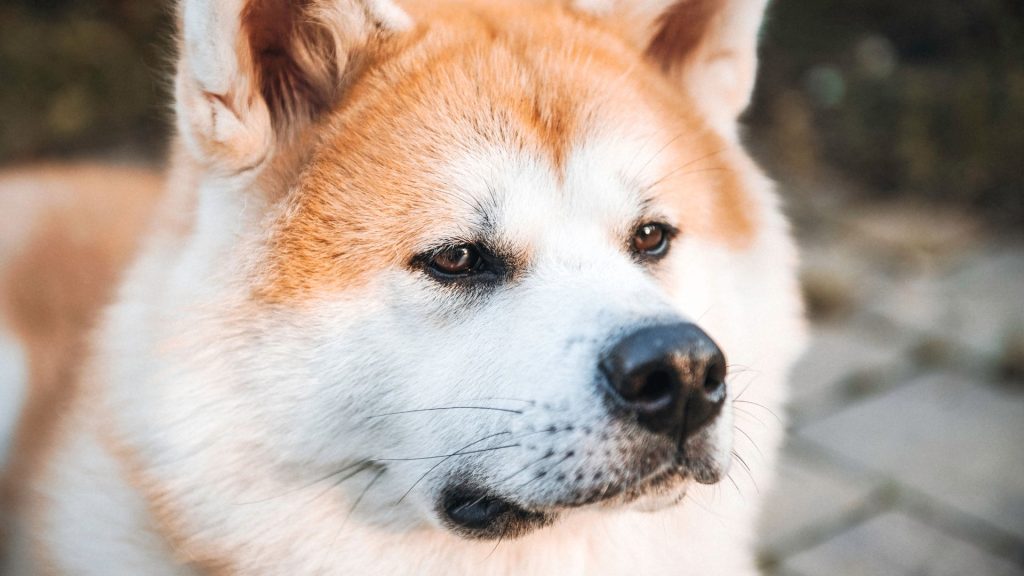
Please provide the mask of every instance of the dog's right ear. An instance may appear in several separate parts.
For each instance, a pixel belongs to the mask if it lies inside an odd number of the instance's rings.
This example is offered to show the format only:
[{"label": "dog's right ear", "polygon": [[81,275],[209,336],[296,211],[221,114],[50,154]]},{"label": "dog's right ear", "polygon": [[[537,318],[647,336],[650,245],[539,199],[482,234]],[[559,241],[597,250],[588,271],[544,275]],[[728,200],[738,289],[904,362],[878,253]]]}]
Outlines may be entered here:
[{"label": "dog's right ear", "polygon": [[749,103],[755,82],[759,31],[768,0],[572,0],[574,7],[604,19],[645,53],[649,61],[659,68],[670,78],[693,95],[709,117],[727,133],[734,132],[736,119]]},{"label": "dog's right ear", "polygon": [[337,102],[354,62],[380,37],[411,27],[409,16],[389,0],[182,0],[178,10],[181,39],[175,90],[178,129],[196,159],[228,172],[239,172],[259,166],[282,140],[294,137],[319,114]]}]

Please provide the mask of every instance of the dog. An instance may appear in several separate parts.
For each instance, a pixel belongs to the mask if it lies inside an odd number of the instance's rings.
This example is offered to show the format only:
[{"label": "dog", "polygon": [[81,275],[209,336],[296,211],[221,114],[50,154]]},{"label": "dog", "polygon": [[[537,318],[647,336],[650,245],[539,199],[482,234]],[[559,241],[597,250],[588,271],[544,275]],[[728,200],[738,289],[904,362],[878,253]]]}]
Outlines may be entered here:
[{"label": "dog", "polygon": [[7,574],[307,574],[754,575],[759,495],[768,490],[782,434],[787,372],[805,340],[794,246],[771,184],[742,148],[738,118],[752,96],[764,0],[182,0],[178,6],[179,50],[174,86],[176,132],[165,174],[92,165],[10,168],[0,178],[5,225],[0,250],[8,413],[19,412],[6,460]]}]

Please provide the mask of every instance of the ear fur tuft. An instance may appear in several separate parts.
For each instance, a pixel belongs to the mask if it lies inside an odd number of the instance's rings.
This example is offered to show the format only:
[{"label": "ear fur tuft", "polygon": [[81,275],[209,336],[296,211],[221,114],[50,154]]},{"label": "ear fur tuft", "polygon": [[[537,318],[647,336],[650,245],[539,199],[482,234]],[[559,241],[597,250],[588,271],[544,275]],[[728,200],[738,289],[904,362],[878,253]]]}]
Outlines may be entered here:
[{"label": "ear fur tuft", "polygon": [[241,170],[263,161],[272,150],[275,141],[290,137],[338,101],[356,62],[372,49],[375,38],[411,27],[409,17],[389,0],[183,0],[181,7],[183,38],[177,83],[177,101],[180,131],[199,157],[227,163],[230,170]]},{"label": "ear fur tuft", "polygon": [[627,39],[639,45],[651,61],[695,96],[697,101],[725,132],[733,132],[736,119],[749,102],[756,74],[758,34],[767,0],[575,0],[574,5],[577,9],[608,20],[609,24],[620,29]]}]

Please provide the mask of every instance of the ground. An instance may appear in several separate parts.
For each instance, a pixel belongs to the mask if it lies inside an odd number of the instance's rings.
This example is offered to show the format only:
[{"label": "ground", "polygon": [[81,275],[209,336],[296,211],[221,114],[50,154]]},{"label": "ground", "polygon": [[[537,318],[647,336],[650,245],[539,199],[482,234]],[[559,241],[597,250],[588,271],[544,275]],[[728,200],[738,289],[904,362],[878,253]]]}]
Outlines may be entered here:
[{"label": "ground", "polygon": [[953,213],[925,206],[877,204],[864,207],[833,207],[796,218],[805,260],[803,276],[813,320],[811,345],[794,373],[788,439],[777,486],[768,493],[762,531],[761,560],[768,574],[779,576],[884,576],[1024,575],[1024,394],[1024,243]]}]

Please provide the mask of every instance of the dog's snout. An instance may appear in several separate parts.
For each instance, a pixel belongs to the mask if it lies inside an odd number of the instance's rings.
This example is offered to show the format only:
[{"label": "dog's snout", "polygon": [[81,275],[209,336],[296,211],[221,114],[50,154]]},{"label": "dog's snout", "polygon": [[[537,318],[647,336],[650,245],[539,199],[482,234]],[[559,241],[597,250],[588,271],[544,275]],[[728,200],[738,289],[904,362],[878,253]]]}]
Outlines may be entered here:
[{"label": "dog's snout", "polygon": [[669,435],[683,441],[714,419],[720,411],[726,396],[725,376],[726,366],[723,353],[705,332],[689,322],[644,328],[625,337],[613,346],[601,359],[600,366],[608,385],[606,391],[616,405],[633,415],[640,424],[652,432]]}]

